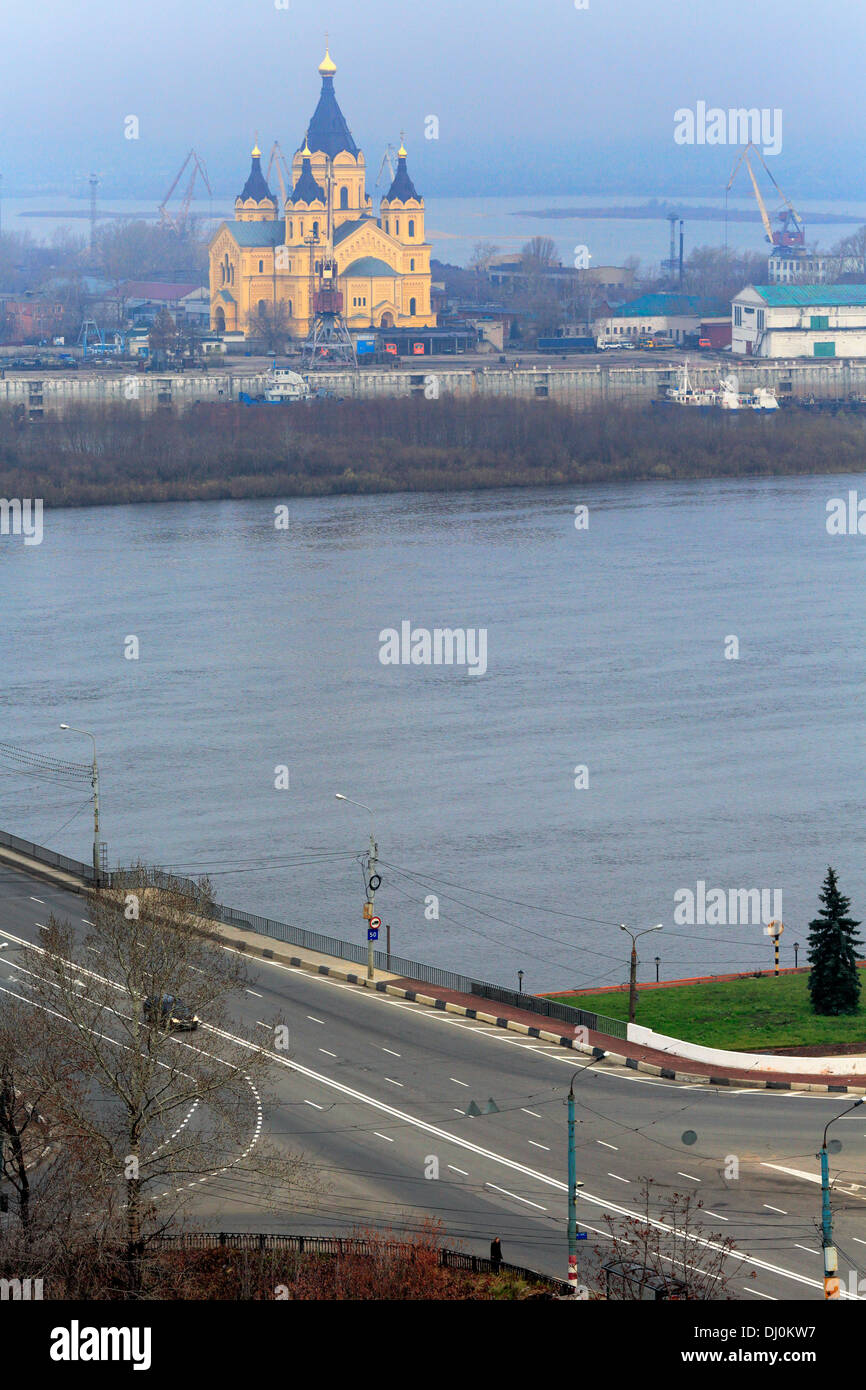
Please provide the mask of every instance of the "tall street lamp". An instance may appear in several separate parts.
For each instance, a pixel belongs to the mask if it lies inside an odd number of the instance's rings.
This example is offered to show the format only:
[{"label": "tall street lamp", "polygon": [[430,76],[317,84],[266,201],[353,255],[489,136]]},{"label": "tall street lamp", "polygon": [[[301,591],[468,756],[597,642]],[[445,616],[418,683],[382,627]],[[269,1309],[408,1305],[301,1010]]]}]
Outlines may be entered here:
[{"label": "tall street lamp", "polygon": [[620,924],[620,928],[631,937],[632,943],[630,966],[629,1020],[630,1024],[635,1022],[637,990],[636,979],[637,960],[636,941],[642,935],[663,929],[663,924],[658,924],[635,934],[624,924]]},{"label": "tall street lamp", "polygon": [[574,1079],[600,1060],[597,1056],[583,1067],[576,1070],[572,1076],[568,1096],[568,1281],[570,1292],[575,1296],[577,1291],[577,1243],[576,1200],[578,1187],[583,1186],[576,1179],[575,1122]]},{"label": "tall street lamp", "polygon": [[372,981],[374,974],[374,944],[372,939],[370,923],[373,917],[373,908],[375,892],[381,882],[376,872],[378,853],[374,832],[372,808],[340,793],[335,793],[336,798],[366,810],[370,816],[370,846],[368,858],[367,888],[364,914],[367,925],[368,951],[367,978]]},{"label": "tall street lamp", "polygon": [[820,1155],[822,1196],[822,1238],[825,1299],[839,1299],[841,1292],[840,1283],[837,1272],[838,1264],[837,1253],[833,1243],[832,1212],[830,1201],[830,1190],[827,1133],[831,1125],[863,1104],[863,1098],[858,1098],[848,1109],[830,1120],[825,1127]]},{"label": "tall street lamp", "polygon": [[65,723],[61,723],[59,727],[63,730],[78,733],[91,739],[93,746],[93,753],[91,777],[93,790],[94,816],[93,849],[93,864],[94,886],[98,888],[100,881],[99,848],[99,787],[95,737],[92,733],[76,728]]}]

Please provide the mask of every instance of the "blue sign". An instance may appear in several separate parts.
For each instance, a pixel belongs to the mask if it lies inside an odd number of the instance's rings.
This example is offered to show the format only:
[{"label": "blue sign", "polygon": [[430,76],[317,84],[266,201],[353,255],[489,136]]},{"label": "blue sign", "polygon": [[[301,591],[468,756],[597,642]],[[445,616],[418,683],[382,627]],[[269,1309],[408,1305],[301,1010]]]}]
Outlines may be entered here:
[{"label": "blue sign", "polygon": [[359,355],[371,354],[375,353],[376,348],[376,344],[374,339],[359,338],[356,342],[356,350]]},{"label": "blue sign", "polygon": [[368,930],[367,937],[368,941],[372,942],[378,940],[379,933],[378,928],[369,928]]},{"label": "blue sign", "polygon": [[584,1240],[588,1238],[585,1232],[581,1233],[579,1232],[576,1236],[576,1240]]}]

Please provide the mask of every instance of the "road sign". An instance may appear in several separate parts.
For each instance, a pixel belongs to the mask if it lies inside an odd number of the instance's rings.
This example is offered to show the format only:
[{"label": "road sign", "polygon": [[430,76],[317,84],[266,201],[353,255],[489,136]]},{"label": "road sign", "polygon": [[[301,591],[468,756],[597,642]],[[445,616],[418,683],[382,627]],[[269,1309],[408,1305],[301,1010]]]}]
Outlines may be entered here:
[{"label": "road sign", "polygon": [[367,938],[369,942],[373,942],[378,940],[378,928],[370,927],[368,929]]},{"label": "road sign", "polygon": [[378,930],[381,925],[381,920],[378,916],[374,916],[369,919],[369,924],[371,929]]}]

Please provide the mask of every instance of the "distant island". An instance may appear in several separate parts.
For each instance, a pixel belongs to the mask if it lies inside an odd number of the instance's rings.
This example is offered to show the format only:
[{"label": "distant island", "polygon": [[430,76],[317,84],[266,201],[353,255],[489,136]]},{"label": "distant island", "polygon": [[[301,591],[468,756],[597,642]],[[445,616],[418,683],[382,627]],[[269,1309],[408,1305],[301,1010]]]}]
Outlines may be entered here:
[{"label": "distant island", "polygon": [[[742,223],[760,223],[759,213],[753,210],[717,208],[713,206],[671,203],[649,200],[643,204],[631,206],[556,208],[511,212],[512,217],[536,217],[544,219],[629,220],[648,220],[675,217],[690,221],[728,221]],[[863,219],[861,214],[811,210],[805,215],[809,223],[844,225],[859,225]]]}]

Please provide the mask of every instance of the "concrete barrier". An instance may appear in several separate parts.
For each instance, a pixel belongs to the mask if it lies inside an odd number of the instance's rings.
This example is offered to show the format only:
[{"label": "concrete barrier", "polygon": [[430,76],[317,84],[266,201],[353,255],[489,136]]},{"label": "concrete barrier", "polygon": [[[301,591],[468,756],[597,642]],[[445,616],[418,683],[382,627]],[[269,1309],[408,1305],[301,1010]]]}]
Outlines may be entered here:
[{"label": "concrete barrier", "polygon": [[719,1073],[727,1068],[772,1073],[795,1073],[806,1075],[827,1075],[866,1076],[866,1055],[854,1056],[850,1055],[815,1057],[747,1053],[706,1047],[656,1033],[650,1029],[629,1023],[627,1034],[628,1041],[665,1053],[676,1059],[685,1059],[707,1064]]}]

